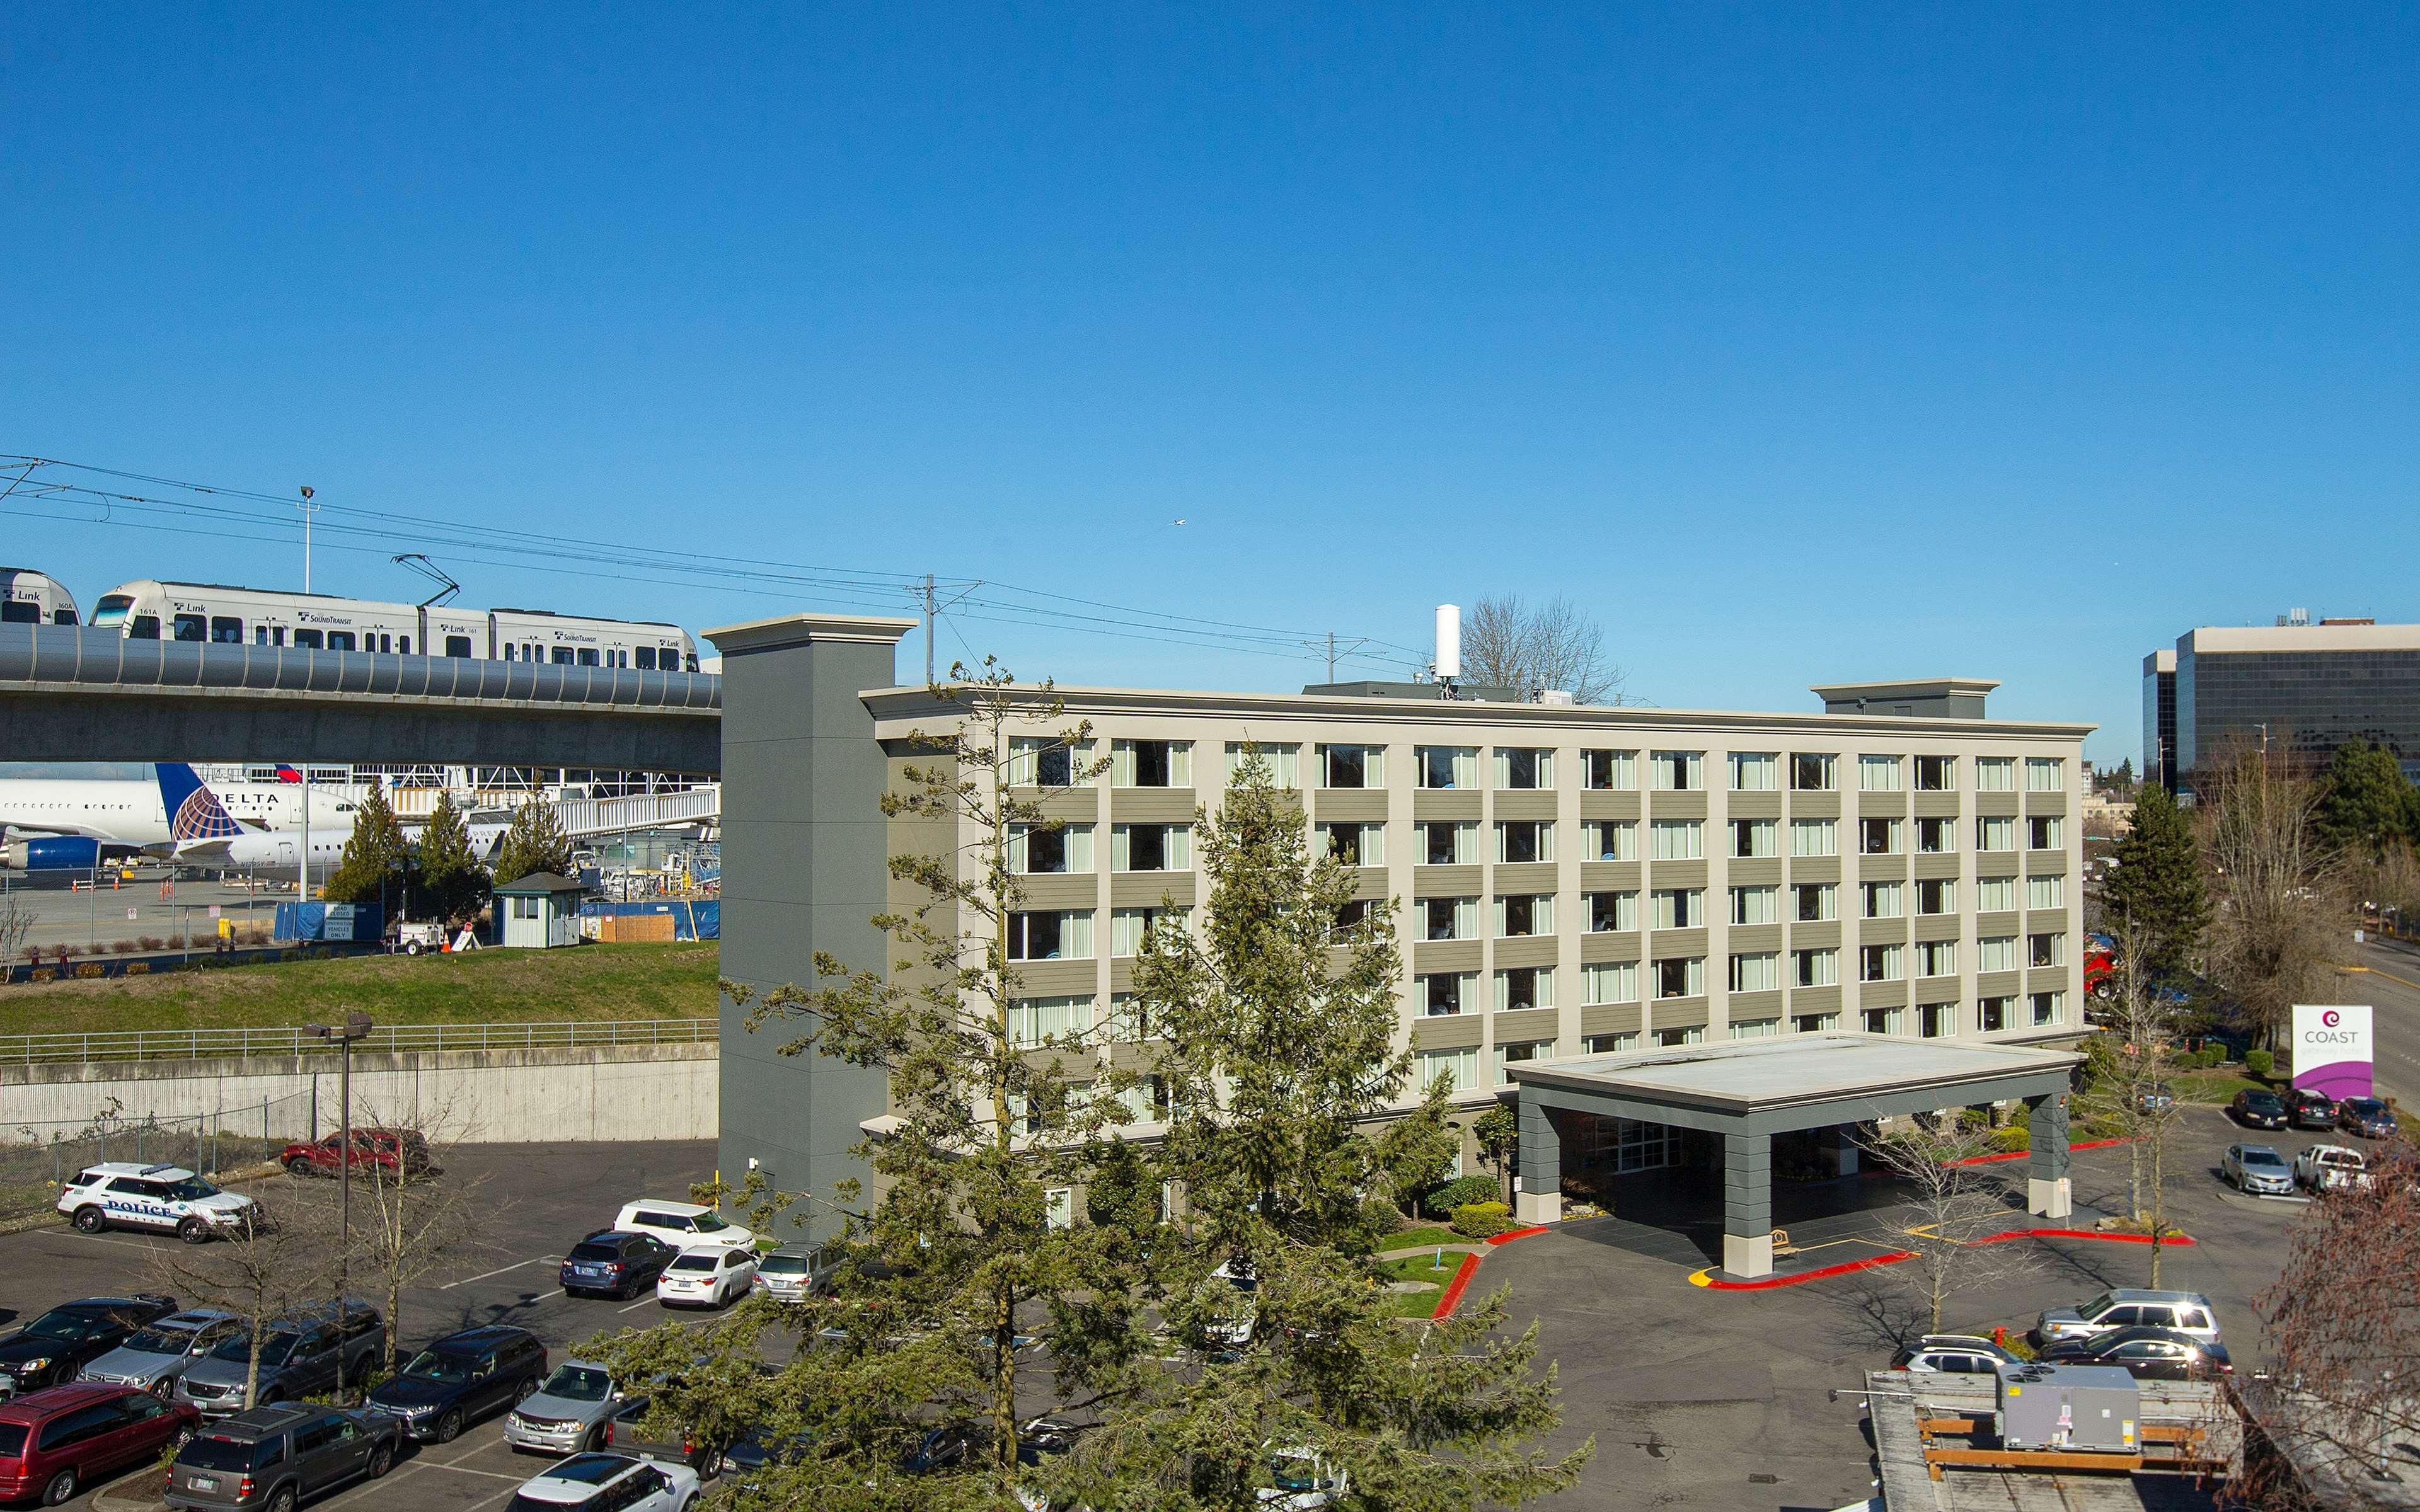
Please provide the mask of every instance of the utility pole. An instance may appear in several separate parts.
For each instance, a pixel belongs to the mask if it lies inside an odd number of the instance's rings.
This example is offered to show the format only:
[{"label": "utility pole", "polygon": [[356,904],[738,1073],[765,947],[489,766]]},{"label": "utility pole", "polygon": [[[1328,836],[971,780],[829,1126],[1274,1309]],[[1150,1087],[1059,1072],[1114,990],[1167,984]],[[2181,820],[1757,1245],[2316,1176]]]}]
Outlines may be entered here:
[{"label": "utility pole", "polygon": [[311,766],[307,759],[301,765],[302,783],[302,815],[298,879],[298,902],[306,903],[310,899],[309,881],[311,852],[310,814],[312,789]]},{"label": "utility pole", "polygon": [[1335,683],[1337,652],[1335,633],[1331,630],[1326,636],[1326,681],[1331,684]]},{"label": "utility pole", "polygon": [[936,665],[935,639],[938,610],[935,575],[928,573],[924,579],[922,590],[924,624],[925,675],[928,687],[935,682]]},{"label": "utility pole", "polygon": [[312,518],[317,506],[312,502],[316,491],[309,486],[302,486],[300,489],[304,534],[304,561],[303,592],[308,594],[312,590],[311,558],[312,554]]},{"label": "utility pole", "polygon": [[[337,1172],[340,1182],[340,1240],[337,1257],[336,1304],[339,1339],[335,1396],[341,1403],[346,1388],[343,1341],[349,1280],[349,1201],[355,1144],[349,1113],[349,1072],[351,1045],[370,1033],[372,1025],[366,1012],[351,1011],[341,1026],[309,1024],[306,1030],[339,1045],[341,1057],[340,1084],[340,1125]],[[399,1173],[405,1152],[399,1146],[396,1152]]]}]

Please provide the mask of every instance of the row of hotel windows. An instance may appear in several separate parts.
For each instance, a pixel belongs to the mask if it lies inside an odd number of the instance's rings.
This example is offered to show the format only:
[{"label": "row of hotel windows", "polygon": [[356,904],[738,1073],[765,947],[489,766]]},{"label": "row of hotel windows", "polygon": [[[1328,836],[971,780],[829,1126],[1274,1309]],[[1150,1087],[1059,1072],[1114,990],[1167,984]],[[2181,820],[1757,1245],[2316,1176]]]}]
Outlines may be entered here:
[{"label": "row of hotel windows", "polygon": [[[1706,995],[1706,957],[1680,956],[1651,961],[1590,964],[1580,967],[1584,1005],[1642,1002],[1642,984],[1653,1001]],[[1865,945],[1857,953],[1860,980],[1870,984],[1905,980],[1912,959],[1918,980],[1958,976],[1957,941]],[[2065,933],[2042,933],[2021,937],[1998,936],[1978,941],[1977,970],[1985,973],[2018,969],[2020,965],[2056,966],[2065,964]],[[1493,1005],[1497,1012],[1555,1008],[1557,967],[1542,965],[1502,968],[1493,972]],[[1478,1010],[1480,972],[1425,973],[1415,978],[1415,999],[1426,1017],[1452,1016]],[[1730,993],[1774,992],[1785,986],[1782,952],[1737,952],[1729,957],[1728,988]],[[1787,964],[1788,985],[1809,988],[1838,986],[1840,949],[1828,948],[1790,951]]]},{"label": "row of hotel windows", "polygon": [[[1858,918],[1872,919],[1906,918],[1912,893],[1915,918],[1956,914],[1958,884],[1954,879],[1926,879],[1916,883],[1867,882],[1857,888]],[[1413,903],[1414,936],[1435,942],[1479,938],[1480,897],[1427,897]],[[1493,935],[1501,938],[1555,934],[1556,894],[1497,895],[1493,901]],[[1649,928],[1660,930],[1701,928],[1709,922],[1705,887],[1650,890]],[[1626,933],[1639,929],[1638,890],[1623,889],[1583,893],[1587,933]],[[1784,922],[1784,889],[1776,885],[1730,887],[1728,922],[1743,927]],[[1798,922],[1823,922],[1838,919],[1835,884],[1799,884],[1789,889],[1789,919]],[[1978,912],[2013,912],[2018,906],[2017,878],[1988,878],[1977,884]],[[2025,878],[2023,901],[2029,910],[2062,910],[2066,905],[2064,876]],[[1360,922],[1368,903],[1356,903],[1339,924],[1346,929]]]},{"label": "row of hotel windows", "polygon": [[[1016,826],[1010,841],[1010,869],[1027,874],[1089,873],[1094,870],[1094,825],[1063,824],[1054,827]],[[1122,824],[1111,825],[1111,868],[1116,871],[1187,871],[1191,826],[1182,824]],[[2001,853],[2018,850],[2053,851],[2064,848],[2064,821],[2058,816],[1983,817],[1975,821],[1977,852]],[[1427,821],[1415,823],[1416,865],[1469,865],[1481,860],[1480,824],[1466,821]],[[1506,865],[1556,861],[1556,821],[1518,820],[1495,823],[1493,860]],[[1318,826],[1330,855],[1348,865],[1377,868],[1387,864],[1386,825],[1380,823],[1326,824]],[[1639,822],[1631,820],[1581,821],[1582,861],[1637,861]],[[1704,820],[1654,820],[1647,824],[1652,859],[1694,860],[1706,856]],[[1781,856],[1781,821],[1745,818],[1723,825],[1729,857],[1754,859]],[[1907,855],[1910,822],[1893,818],[1852,821],[1858,856]],[[1838,819],[1798,819],[1788,824],[1790,856],[1823,857],[1839,855]],[[1913,822],[1914,855],[1955,854],[1958,820],[1950,818],[1920,818]]]},{"label": "row of hotel windows", "polygon": [[[1837,792],[1841,757],[1831,753],[1730,752],[1725,759],[1730,791],[1776,792],[1785,784],[1792,791]],[[1192,783],[1190,740],[1119,739],[1110,741],[1109,780],[1116,787],[1189,787]],[[1861,755],[1855,759],[1859,792],[1952,792],[1959,791],[1958,756]],[[1046,737],[1017,737],[1012,741],[1010,781],[1018,786],[1068,786],[1080,772],[1091,776],[1091,742],[1068,743]],[[1325,789],[1360,789],[1385,786],[1386,745],[1320,744],[1314,770]],[[1481,747],[1415,746],[1413,749],[1418,786],[1435,791],[1478,788]],[[1553,790],[1557,751],[1549,748],[1498,747],[1492,749],[1494,787],[1509,791]],[[1590,790],[1636,791],[1642,752],[1637,749],[1590,749],[1579,752],[1582,785]],[[1652,791],[1702,791],[1705,751],[1652,750],[1643,753]],[[1257,749],[1281,788],[1300,788],[1300,745],[1225,745],[1226,770],[1231,780],[1249,750]],[[2018,757],[1974,757],[1976,792],[2016,792]],[[2029,757],[2023,760],[2025,791],[2062,794],[2066,785],[2064,758]]]}]

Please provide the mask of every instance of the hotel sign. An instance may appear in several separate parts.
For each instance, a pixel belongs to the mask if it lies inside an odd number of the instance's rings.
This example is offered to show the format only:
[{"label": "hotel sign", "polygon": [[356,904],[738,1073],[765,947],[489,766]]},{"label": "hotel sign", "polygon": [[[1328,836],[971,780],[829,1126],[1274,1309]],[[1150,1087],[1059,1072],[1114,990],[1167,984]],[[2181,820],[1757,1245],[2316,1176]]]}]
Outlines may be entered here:
[{"label": "hotel sign", "polygon": [[2292,1010],[2292,1061],[2294,1088],[2317,1090],[2333,1099],[2372,1095],[2372,1008],[2368,1005],[2295,1005]]}]

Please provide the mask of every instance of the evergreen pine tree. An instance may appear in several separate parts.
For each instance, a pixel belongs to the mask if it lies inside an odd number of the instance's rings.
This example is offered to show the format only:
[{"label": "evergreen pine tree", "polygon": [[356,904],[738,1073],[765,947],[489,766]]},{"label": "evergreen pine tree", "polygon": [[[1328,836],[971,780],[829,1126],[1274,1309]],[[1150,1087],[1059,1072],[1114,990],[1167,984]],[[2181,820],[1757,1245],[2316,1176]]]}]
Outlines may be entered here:
[{"label": "evergreen pine tree", "polygon": [[2374,864],[2382,862],[2393,850],[2410,840],[2414,790],[2392,753],[2356,738],[2336,748],[2325,776],[2324,790],[2313,819],[2320,841],[2346,860]]},{"label": "evergreen pine tree", "polygon": [[2142,962],[2154,979],[2176,980],[2189,973],[2196,958],[2211,914],[2198,849],[2191,825],[2171,797],[2156,784],[2145,783],[2137,798],[2132,830],[2114,846],[2115,869],[2103,889],[2107,907],[2123,924],[2143,933]]},{"label": "evergreen pine tree", "polygon": [[501,844],[493,871],[494,885],[501,886],[541,872],[568,876],[572,866],[572,846],[554,806],[535,794],[516,812]]},{"label": "evergreen pine tree", "polygon": [[447,794],[442,794],[420,838],[414,895],[421,909],[437,920],[451,923],[475,915],[487,901],[488,879],[474,854],[468,825]]},{"label": "evergreen pine tree", "polygon": [[322,895],[330,903],[380,903],[391,911],[399,902],[408,880],[409,852],[400,825],[380,786],[373,785],[357,808],[353,828],[341,852],[338,865],[323,885]]}]

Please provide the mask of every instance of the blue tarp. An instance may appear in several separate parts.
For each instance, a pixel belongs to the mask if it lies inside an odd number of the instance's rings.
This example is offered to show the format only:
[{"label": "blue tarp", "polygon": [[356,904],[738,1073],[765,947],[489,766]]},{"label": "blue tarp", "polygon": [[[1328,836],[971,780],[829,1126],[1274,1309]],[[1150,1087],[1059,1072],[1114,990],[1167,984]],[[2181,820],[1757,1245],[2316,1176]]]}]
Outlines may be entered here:
[{"label": "blue tarp", "polygon": [[719,901],[652,900],[633,903],[586,902],[582,904],[581,913],[582,918],[627,917],[669,914],[674,918],[675,940],[719,940]]},{"label": "blue tarp", "polygon": [[276,908],[273,929],[274,938],[286,940],[320,940],[345,942],[376,942],[383,936],[382,906],[377,903],[356,904],[305,903],[280,903]]}]

